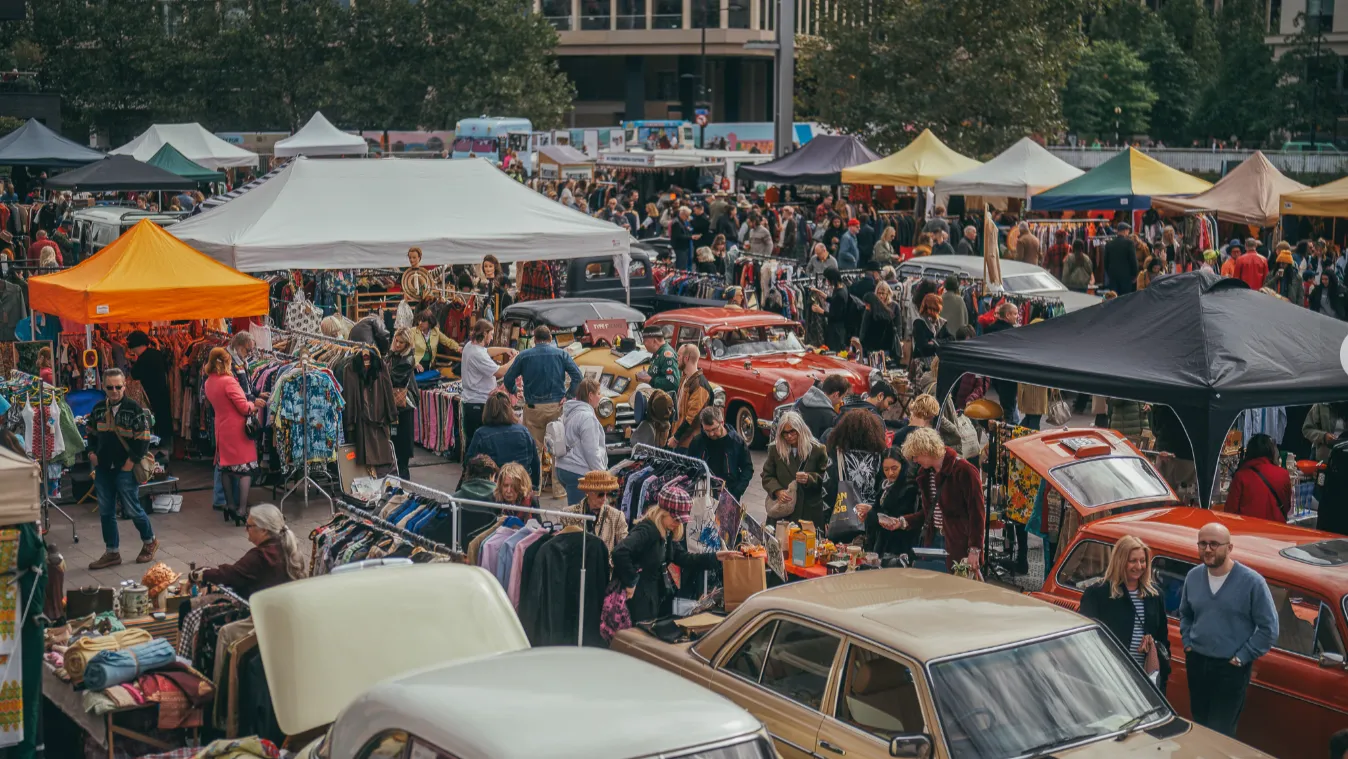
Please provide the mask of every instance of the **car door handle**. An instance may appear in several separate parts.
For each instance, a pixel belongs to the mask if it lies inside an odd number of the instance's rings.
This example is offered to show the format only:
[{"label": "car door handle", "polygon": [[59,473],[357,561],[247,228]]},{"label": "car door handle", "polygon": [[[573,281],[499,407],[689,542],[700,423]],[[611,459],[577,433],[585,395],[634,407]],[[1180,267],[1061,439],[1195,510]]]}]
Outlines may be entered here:
[{"label": "car door handle", "polygon": [[845,755],[847,751],[826,741],[820,741],[819,744],[820,748],[824,749],[838,755]]}]

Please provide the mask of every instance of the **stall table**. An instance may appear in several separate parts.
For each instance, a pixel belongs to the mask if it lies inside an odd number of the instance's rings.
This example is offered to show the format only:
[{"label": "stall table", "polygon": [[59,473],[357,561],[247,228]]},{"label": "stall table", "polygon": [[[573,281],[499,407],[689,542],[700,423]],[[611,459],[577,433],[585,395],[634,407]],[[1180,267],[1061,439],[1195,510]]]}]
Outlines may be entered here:
[{"label": "stall table", "polygon": [[821,577],[827,575],[827,566],[821,563],[817,563],[813,566],[809,567],[804,567],[796,565],[788,561],[784,564],[787,574],[803,579],[811,579]]},{"label": "stall table", "polygon": [[[108,759],[116,759],[116,740],[119,736],[135,740],[162,751],[170,751],[178,747],[137,731],[118,725],[115,718],[120,714],[149,709],[158,710],[158,703],[152,703],[115,709],[98,716],[84,710],[83,691],[77,691],[71,684],[60,679],[55,673],[55,668],[44,661],[43,674],[43,694],[63,713],[92,737],[99,747],[106,749]],[[186,729],[194,746],[199,740],[198,728]]]}]

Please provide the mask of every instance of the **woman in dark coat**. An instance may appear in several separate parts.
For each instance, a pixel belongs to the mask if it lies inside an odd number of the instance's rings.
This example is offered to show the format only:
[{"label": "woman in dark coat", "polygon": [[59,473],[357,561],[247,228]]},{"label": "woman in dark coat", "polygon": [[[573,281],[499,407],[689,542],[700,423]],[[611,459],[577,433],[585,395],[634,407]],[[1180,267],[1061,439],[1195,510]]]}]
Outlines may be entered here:
[{"label": "woman in dark coat", "polygon": [[917,511],[918,491],[914,476],[917,468],[903,457],[900,448],[891,448],[883,455],[882,470],[884,478],[876,506],[868,512],[865,520],[866,536],[866,551],[880,554],[907,555],[912,559],[912,548],[916,544],[922,525],[914,516]]},{"label": "woman in dark coat", "polygon": [[841,238],[846,233],[841,217],[836,215],[832,215],[829,220],[828,225],[823,237],[822,241],[830,254],[836,258],[839,252]]},{"label": "woman in dark coat", "polygon": [[[398,331],[393,338],[389,351],[385,358],[394,391],[395,406],[397,414],[396,427],[393,433],[393,441],[398,477],[406,480],[410,478],[409,462],[413,455],[414,429],[416,409],[414,403],[419,394],[415,378],[415,365],[409,330],[405,328]],[[403,405],[397,404],[400,396],[406,399]]]},{"label": "woman in dark coat", "polygon": [[1122,646],[1136,664],[1145,671],[1148,652],[1154,647],[1157,655],[1158,688],[1164,696],[1170,671],[1170,644],[1167,619],[1163,599],[1152,578],[1150,549],[1138,537],[1124,536],[1114,545],[1105,577],[1102,581],[1084,591],[1079,611],[1082,615],[1098,621]]},{"label": "woman in dark coat", "polygon": [[154,418],[153,432],[160,438],[160,446],[170,446],[173,435],[173,420],[171,410],[171,394],[168,382],[168,361],[164,353],[151,345],[148,335],[138,329],[127,336],[127,353],[135,359],[130,368],[130,377],[141,384]]},{"label": "woman in dark coat", "polygon": [[674,590],[671,582],[667,581],[669,564],[675,565],[685,572],[719,570],[721,560],[738,556],[737,551],[721,551],[716,553],[694,554],[686,550],[684,538],[685,524],[691,520],[691,498],[685,490],[671,486],[660,493],[657,506],[649,510],[612,552],[613,575],[626,590],[628,610],[633,623],[652,620],[671,613]]},{"label": "woman in dark coat", "polygon": [[874,291],[866,295],[864,301],[866,307],[860,328],[860,335],[863,349],[867,355],[878,351],[893,355],[896,347],[895,337],[898,312],[891,289],[887,283],[879,282]]},{"label": "woman in dark coat", "polygon": [[1310,293],[1308,307],[1313,311],[1342,320],[1346,318],[1342,292],[1339,287],[1336,276],[1330,268],[1320,273]]},{"label": "woman in dark coat", "polygon": [[945,322],[941,317],[942,303],[940,296],[935,294],[928,294],[922,300],[920,306],[920,316],[914,322],[912,354],[915,359],[921,359],[925,368],[930,368],[931,359],[936,356],[939,345],[952,339]]}]

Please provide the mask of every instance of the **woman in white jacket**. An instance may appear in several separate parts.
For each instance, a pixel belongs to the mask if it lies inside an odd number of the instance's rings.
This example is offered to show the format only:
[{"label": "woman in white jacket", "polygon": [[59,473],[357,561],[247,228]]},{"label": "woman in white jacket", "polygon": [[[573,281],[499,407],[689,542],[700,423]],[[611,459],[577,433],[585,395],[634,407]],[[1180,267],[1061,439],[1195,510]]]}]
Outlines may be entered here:
[{"label": "woman in white jacket", "polygon": [[595,411],[602,397],[598,381],[592,378],[586,378],[578,385],[575,398],[564,402],[561,422],[565,450],[555,461],[556,476],[565,489],[568,504],[580,503],[585,494],[578,488],[581,478],[590,471],[608,470],[608,463],[604,430]]}]

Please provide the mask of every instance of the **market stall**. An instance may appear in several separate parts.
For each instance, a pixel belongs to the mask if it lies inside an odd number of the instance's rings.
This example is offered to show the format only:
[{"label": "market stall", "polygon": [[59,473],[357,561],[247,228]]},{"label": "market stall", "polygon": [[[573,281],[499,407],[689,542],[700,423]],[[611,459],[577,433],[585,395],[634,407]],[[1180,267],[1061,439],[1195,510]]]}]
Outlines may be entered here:
[{"label": "market stall", "polygon": [[1299,216],[1348,217],[1348,176],[1323,185],[1291,192],[1284,192],[1281,197],[1280,214],[1288,216],[1295,215]]},{"label": "market stall", "polygon": [[1348,397],[1348,378],[1333,347],[1348,339],[1348,324],[1251,290],[1242,282],[1202,271],[1159,278],[1144,290],[1036,324],[941,346],[937,396],[945,397],[964,373],[1095,395],[1168,406],[1176,413],[1191,442],[1200,502],[1212,503],[1219,456],[1229,428],[1244,409],[1284,405],[1304,405]]},{"label": "market stall", "polygon": [[739,179],[755,182],[764,182],[776,184],[837,185],[842,183],[841,173],[844,169],[879,160],[880,156],[870,149],[855,135],[818,135],[793,152],[789,153],[778,159],[756,165],[743,167],[738,172]]},{"label": "market stall", "polygon": [[942,177],[974,169],[982,165],[980,161],[961,155],[947,146],[927,128],[907,146],[893,154],[871,162],[845,168],[841,172],[840,179],[845,184],[911,187],[931,187]]},{"label": "market stall", "polygon": [[569,146],[557,144],[541,147],[538,152],[538,173],[544,179],[593,179],[595,159]]},{"label": "market stall", "polygon": [[1151,205],[1159,210],[1180,213],[1213,213],[1219,221],[1263,227],[1276,226],[1280,217],[1280,197],[1308,189],[1304,185],[1283,175],[1260,150],[1255,152],[1207,191],[1188,197],[1155,197]]},{"label": "market stall", "polygon": [[362,136],[338,130],[321,112],[316,111],[309,121],[293,135],[277,142],[274,147],[274,155],[278,157],[313,156],[363,156],[368,153],[369,145]]},{"label": "market stall", "polygon": [[1194,195],[1210,189],[1213,184],[1174,169],[1133,148],[1129,147],[1104,163],[1079,177],[1034,195],[1030,200],[1030,208],[1035,211],[1062,210],[1106,210],[1143,211],[1150,207],[1153,197]]},{"label": "market stall", "polygon": [[30,119],[22,126],[0,139],[0,165],[11,166],[25,166],[49,168],[76,167],[101,160],[105,157],[103,153],[78,144],[57,134],[35,119]]},{"label": "market stall", "polygon": [[50,178],[45,185],[47,189],[92,192],[110,192],[164,190],[188,190],[195,189],[197,182],[161,168],[137,160],[128,156],[106,156],[100,160]]},{"label": "market stall", "polygon": [[326,161],[301,157],[291,162],[266,181],[214,209],[173,226],[172,234],[200,251],[241,271],[269,271],[281,269],[351,269],[406,266],[409,247],[420,248],[424,265],[477,265],[490,253],[502,262],[570,259],[606,254],[626,256],[632,241],[627,231],[551,201],[513,180],[485,160],[430,161],[393,159],[358,161]]},{"label": "market stall", "polygon": [[1025,137],[986,163],[975,168],[938,178],[935,183],[938,204],[944,205],[944,198],[955,195],[1027,200],[1034,194],[1080,177],[1084,172],[1068,164],[1049,152],[1030,137]]},{"label": "market stall", "polygon": [[226,178],[222,172],[208,169],[187,158],[172,145],[166,143],[153,155],[145,163],[165,170],[184,178],[197,182],[215,182],[222,181]]},{"label": "market stall", "polygon": [[260,159],[257,154],[235,146],[217,137],[197,123],[154,125],[130,142],[109,152],[115,155],[130,155],[140,161],[148,161],[166,144],[171,144],[187,158],[209,169],[244,167],[258,167]]}]

